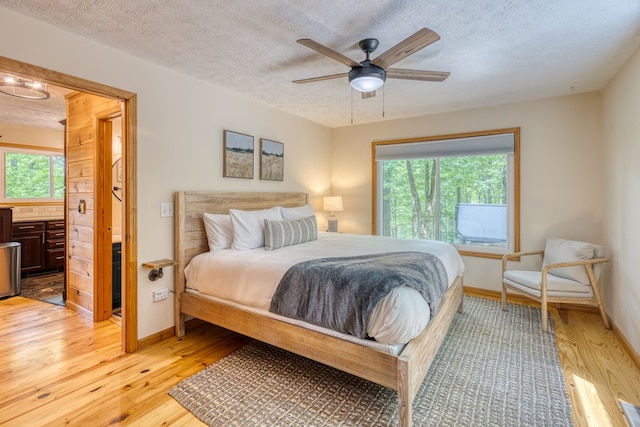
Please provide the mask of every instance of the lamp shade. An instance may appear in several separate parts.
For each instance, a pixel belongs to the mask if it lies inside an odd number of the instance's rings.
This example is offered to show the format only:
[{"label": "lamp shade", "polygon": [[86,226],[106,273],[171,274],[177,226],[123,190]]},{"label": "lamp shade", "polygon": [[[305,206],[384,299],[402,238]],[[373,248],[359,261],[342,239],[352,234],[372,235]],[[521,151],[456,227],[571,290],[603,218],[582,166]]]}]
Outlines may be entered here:
[{"label": "lamp shade", "polygon": [[341,196],[325,196],[323,202],[323,210],[331,212],[338,212],[343,211],[343,204]]}]

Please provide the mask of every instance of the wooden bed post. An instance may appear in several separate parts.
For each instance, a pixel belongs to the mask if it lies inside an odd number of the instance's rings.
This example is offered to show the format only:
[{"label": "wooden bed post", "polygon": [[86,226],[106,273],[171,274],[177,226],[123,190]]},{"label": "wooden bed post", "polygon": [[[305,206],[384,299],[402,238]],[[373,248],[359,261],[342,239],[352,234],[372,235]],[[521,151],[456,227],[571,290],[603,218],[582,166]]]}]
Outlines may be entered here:
[{"label": "wooden bed post", "polygon": [[409,370],[409,362],[407,358],[402,356],[398,358],[397,365],[398,385],[397,389],[398,405],[398,427],[412,427],[413,398],[415,393],[412,392],[410,382],[411,376]]},{"label": "wooden bed post", "polygon": [[464,291],[463,277],[460,278],[461,282],[461,288],[463,295],[461,298],[460,297],[460,302],[457,311],[458,313],[463,314],[464,312],[464,308],[463,306],[464,300],[463,296],[464,296]]},{"label": "wooden bed post", "polygon": [[[174,258],[177,262],[174,272],[174,307],[175,337],[181,337],[185,335],[185,315],[181,312],[182,296],[185,289],[185,285],[184,264],[185,266],[184,251],[180,249],[182,248],[184,242],[181,240],[185,238],[185,216],[179,214],[174,216]],[[176,212],[184,212],[185,204],[185,197],[184,192],[176,192],[174,198]]]}]

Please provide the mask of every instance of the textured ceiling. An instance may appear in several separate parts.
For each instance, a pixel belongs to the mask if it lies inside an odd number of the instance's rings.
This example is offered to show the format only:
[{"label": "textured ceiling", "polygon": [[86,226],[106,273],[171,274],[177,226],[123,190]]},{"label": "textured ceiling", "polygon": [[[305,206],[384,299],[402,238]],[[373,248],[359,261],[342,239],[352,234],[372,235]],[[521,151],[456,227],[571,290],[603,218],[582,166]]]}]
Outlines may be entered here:
[{"label": "textured ceiling", "polygon": [[[15,125],[58,130],[63,130],[64,126],[58,122],[66,118],[66,104],[65,95],[71,92],[67,89],[51,86],[48,89],[50,96],[47,100],[36,100],[24,99],[0,93],[0,130],[5,125]],[[0,73],[0,78],[4,77],[5,73]]]},{"label": "textured ceiling", "polygon": [[[640,2],[636,0],[424,0],[409,1],[389,0],[300,0],[296,1],[220,0],[116,0],[99,2],[82,0],[0,0],[0,5],[145,59],[244,94],[274,107],[331,127],[362,123],[456,110],[601,89],[640,44]],[[348,67],[296,43],[297,38],[310,38],[358,61],[365,59],[356,42],[369,36],[380,39],[379,54],[423,27],[428,27],[441,35],[440,40],[394,65],[398,67],[451,72],[450,78],[441,83],[390,79],[376,97],[362,101],[358,93],[352,94],[346,78],[296,85],[292,80],[346,72]]]}]

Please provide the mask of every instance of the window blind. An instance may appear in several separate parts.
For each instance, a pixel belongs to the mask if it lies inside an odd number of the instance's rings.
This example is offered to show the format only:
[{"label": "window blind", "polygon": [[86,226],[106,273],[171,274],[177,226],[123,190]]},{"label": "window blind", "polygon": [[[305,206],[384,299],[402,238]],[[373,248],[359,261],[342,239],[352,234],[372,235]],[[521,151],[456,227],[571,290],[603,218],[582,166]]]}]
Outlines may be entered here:
[{"label": "window blind", "polygon": [[501,134],[441,140],[405,143],[375,145],[375,161],[392,160],[401,160],[417,158],[433,158],[442,157],[465,156],[487,155],[494,154],[514,154],[514,134],[510,133]]}]

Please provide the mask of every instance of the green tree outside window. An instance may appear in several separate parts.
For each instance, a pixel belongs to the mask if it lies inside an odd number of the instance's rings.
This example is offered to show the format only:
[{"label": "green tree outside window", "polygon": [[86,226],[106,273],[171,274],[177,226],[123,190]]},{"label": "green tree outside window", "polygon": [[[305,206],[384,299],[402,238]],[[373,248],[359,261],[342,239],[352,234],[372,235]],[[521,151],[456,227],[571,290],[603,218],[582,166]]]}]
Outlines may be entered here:
[{"label": "green tree outside window", "polygon": [[5,151],[4,173],[5,177],[5,199],[25,200],[34,199],[40,200],[47,199],[63,199],[65,190],[65,160],[63,156],[51,154],[39,154]]}]

